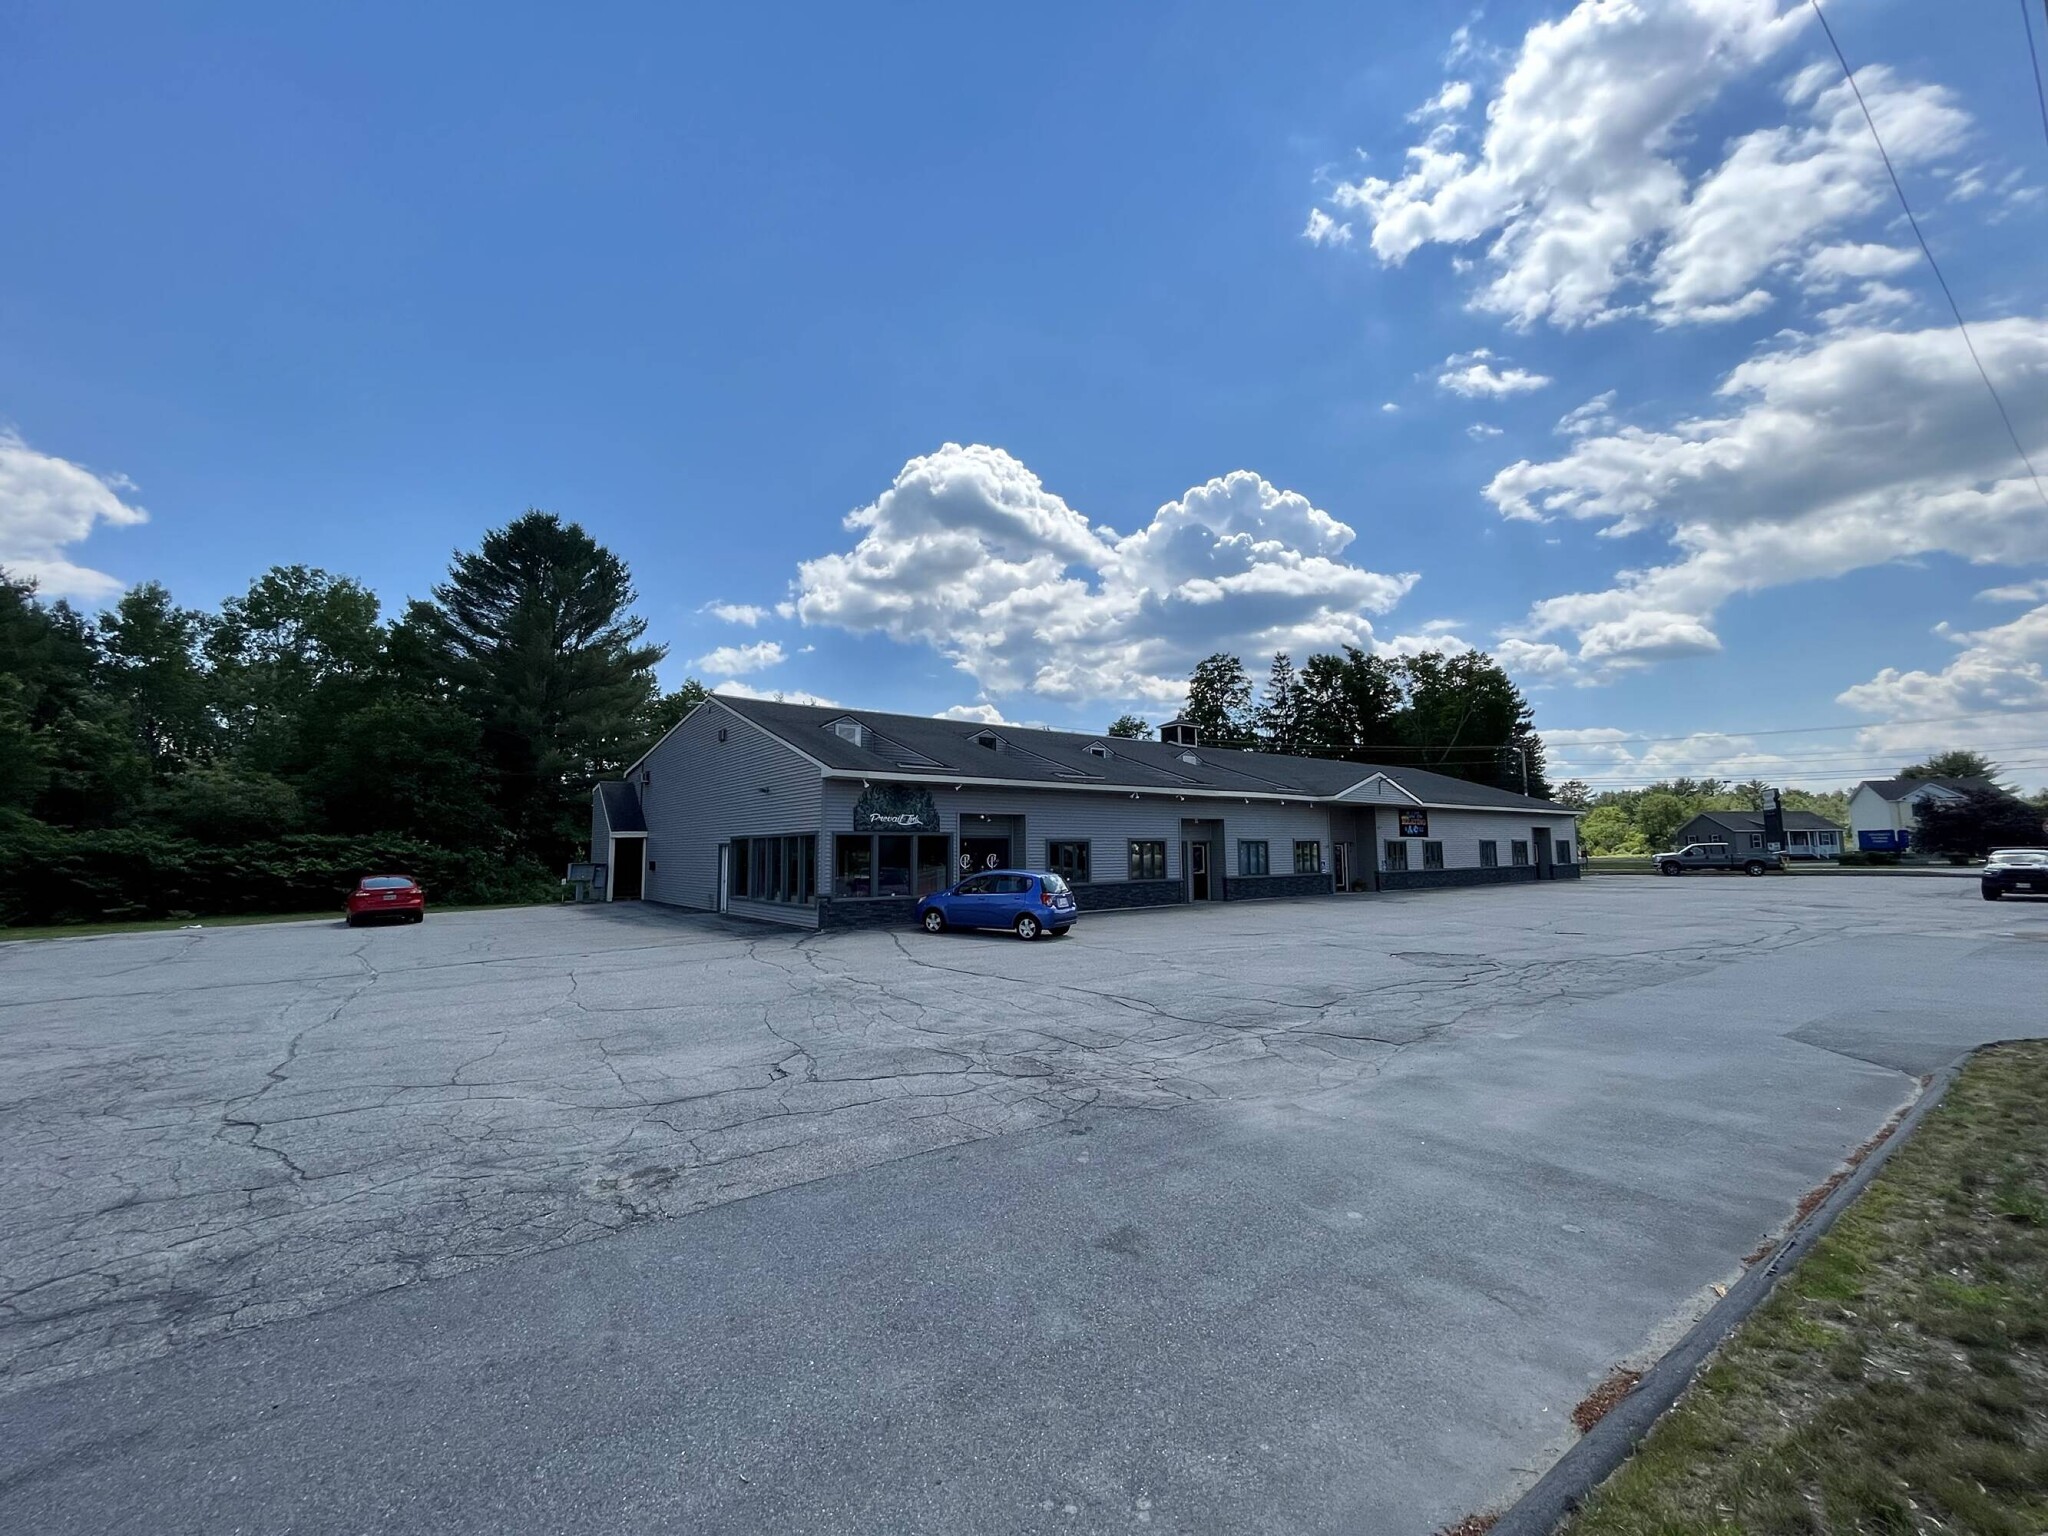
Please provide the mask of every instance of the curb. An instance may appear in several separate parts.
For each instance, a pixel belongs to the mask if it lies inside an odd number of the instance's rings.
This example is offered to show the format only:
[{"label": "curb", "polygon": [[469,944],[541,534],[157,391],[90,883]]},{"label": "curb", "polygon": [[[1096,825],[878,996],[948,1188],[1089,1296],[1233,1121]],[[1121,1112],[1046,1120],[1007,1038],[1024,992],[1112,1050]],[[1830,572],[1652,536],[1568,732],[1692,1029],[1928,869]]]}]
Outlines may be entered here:
[{"label": "curb", "polygon": [[1775,1289],[1779,1280],[1824,1236],[1845,1209],[1857,1199],[1896,1149],[1905,1144],[1943,1097],[1963,1064],[1984,1049],[2017,1042],[2003,1039],[1974,1047],[1932,1074],[1927,1086],[1886,1137],[1818,1208],[1789,1232],[1767,1259],[1750,1269],[1627,1394],[1492,1525],[1491,1536],[1549,1536],[1631,1455],[1659,1418],[1676,1402],[1719,1346]]}]

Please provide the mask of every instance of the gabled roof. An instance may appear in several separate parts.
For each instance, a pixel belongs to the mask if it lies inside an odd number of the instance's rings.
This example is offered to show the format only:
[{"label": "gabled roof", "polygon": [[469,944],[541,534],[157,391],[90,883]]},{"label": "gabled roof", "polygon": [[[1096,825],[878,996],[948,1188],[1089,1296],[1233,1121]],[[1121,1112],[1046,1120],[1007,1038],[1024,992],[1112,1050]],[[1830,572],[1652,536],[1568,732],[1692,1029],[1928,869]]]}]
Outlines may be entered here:
[{"label": "gabled roof", "polygon": [[1894,802],[1903,800],[1916,791],[1932,786],[1957,791],[1985,791],[1996,792],[1997,786],[1987,777],[1938,777],[1916,778],[1898,777],[1863,781],[1857,788],[1868,788],[1885,800]]},{"label": "gabled roof", "polygon": [[[1330,800],[1377,774],[1423,805],[1571,813],[1568,807],[1414,768],[1176,744],[1006,725],[998,728],[999,748],[978,745],[973,738],[991,729],[986,723],[820,707],[718,694],[714,701],[825,765],[828,774],[971,779],[1048,787],[1068,786]],[[849,717],[867,726],[867,745],[856,745],[825,727]],[[1109,748],[1107,758],[1089,753],[1089,746]]]},{"label": "gabled roof", "polygon": [[608,781],[599,783],[596,787],[609,828],[614,834],[645,833],[647,829],[641,802],[636,786],[630,782]]},{"label": "gabled roof", "polygon": [[[1730,811],[1702,811],[1694,820],[1706,819],[1733,830],[1760,832],[1765,828],[1765,815],[1760,812]],[[1784,829],[1815,831],[1831,830],[1843,831],[1841,826],[1814,812],[1798,810],[1786,810],[1782,812]]]}]

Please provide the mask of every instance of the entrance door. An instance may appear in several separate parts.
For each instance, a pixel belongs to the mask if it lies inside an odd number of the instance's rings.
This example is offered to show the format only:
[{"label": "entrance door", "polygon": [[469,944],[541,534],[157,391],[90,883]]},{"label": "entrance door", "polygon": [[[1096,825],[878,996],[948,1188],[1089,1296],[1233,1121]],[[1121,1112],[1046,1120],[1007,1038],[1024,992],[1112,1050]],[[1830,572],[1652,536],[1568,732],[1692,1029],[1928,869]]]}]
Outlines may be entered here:
[{"label": "entrance door", "polygon": [[971,836],[963,834],[960,839],[961,856],[960,867],[962,875],[974,872],[1011,867],[1011,839],[1007,836]]},{"label": "entrance door", "polygon": [[613,901],[637,901],[642,899],[644,852],[644,838],[615,838],[613,845]]},{"label": "entrance door", "polygon": [[1190,873],[1193,901],[1205,901],[1210,900],[1209,845],[1203,841],[1190,844]]},{"label": "entrance door", "polygon": [[729,911],[730,871],[730,845],[721,844],[718,849],[717,879],[715,909],[722,913]]},{"label": "entrance door", "polygon": [[1551,834],[1547,827],[1537,827],[1532,829],[1534,861],[1537,879],[1551,878],[1552,859],[1551,854]]},{"label": "entrance door", "polygon": [[1334,843],[1334,866],[1335,888],[1339,893],[1349,890],[1350,880],[1349,870],[1350,864],[1351,844],[1342,841]]}]

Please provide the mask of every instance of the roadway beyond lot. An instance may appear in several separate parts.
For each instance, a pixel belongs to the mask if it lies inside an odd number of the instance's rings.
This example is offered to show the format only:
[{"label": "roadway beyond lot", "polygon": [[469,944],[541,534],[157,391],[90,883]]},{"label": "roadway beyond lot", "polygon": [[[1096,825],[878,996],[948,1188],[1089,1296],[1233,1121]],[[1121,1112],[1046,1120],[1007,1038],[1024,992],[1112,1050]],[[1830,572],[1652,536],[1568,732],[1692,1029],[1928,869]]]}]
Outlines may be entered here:
[{"label": "roadway beyond lot", "polygon": [[10,1532],[1343,1531],[1416,1536],[1511,1495],[1569,1442],[1568,1410],[1613,1364],[1669,1342],[1796,1202],[1915,1091],[1914,1078],[1977,1042],[2042,1030],[2048,903],[1987,903],[1952,881],[1616,880],[1093,917],[1063,941],[876,933],[814,938],[633,907],[441,915],[420,928],[249,927],[1,947],[0,969],[0,1528]]}]

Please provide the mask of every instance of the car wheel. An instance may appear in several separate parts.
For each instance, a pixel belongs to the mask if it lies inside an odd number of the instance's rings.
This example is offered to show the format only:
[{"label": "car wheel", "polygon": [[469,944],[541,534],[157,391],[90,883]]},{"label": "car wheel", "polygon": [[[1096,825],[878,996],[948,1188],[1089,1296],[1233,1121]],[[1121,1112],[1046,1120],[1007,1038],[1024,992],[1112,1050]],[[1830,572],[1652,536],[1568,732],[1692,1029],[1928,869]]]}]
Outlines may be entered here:
[{"label": "car wheel", "polygon": [[1660,866],[1660,873],[1667,876],[1677,876],[1682,874],[1682,867],[1674,863],[1667,863]]},{"label": "car wheel", "polygon": [[1043,929],[1038,919],[1028,912],[1017,917],[1015,924],[1015,933],[1020,940],[1031,941],[1039,937]]},{"label": "car wheel", "polygon": [[1987,886],[1981,888],[1983,899],[1987,901],[1996,901],[2001,899],[2003,892],[1999,889]]},{"label": "car wheel", "polygon": [[1766,866],[1761,860],[1750,860],[1744,866],[1744,873],[1753,877],[1762,876],[1766,871]]},{"label": "car wheel", "polygon": [[414,924],[421,924],[424,920],[424,912],[417,912],[410,915],[410,921]]},{"label": "car wheel", "polygon": [[349,928],[353,929],[359,926],[359,919],[356,914],[350,913],[345,915],[345,925]]},{"label": "car wheel", "polygon": [[922,919],[922,925],[925,931],[932,934],[942,933],[946,925],[944,916],[938,909],[932,908],[925,912]]}]

